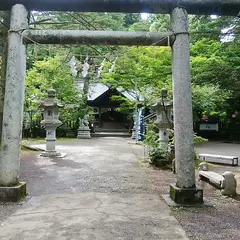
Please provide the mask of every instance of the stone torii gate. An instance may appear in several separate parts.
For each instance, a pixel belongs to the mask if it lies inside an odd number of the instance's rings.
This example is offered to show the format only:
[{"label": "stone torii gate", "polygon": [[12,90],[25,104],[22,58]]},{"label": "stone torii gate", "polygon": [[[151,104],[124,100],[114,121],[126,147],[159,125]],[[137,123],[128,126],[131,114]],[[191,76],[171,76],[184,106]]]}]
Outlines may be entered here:
[{"label": "stone torii gate", "polygon": [[[172,46],[173,89],[174,121],[176,158],[177,180],[175,184],[170,185],[170,196],[177,203],[181,204],[202,203],[203,199],[203,195],[202,190],[197,187],[195,180],[193,137],[192,100],[191,89],[190,60],[188,23],[188,14],[212,14],[236,16],[240,13],[240,0],[123,0],[13,0],[0,0],[0,10],[11,10],[11,21],[8,40],[8,53],[2,133],[1,153],[0,164],[0,200],[18,200],[25,191],[25,184],[19,184],[21,131],[23,117],[24,95],[24,86],[26,67],[26,45],[36,42],[42,44],[81,44],[104,45],[137,45]],[[51,11],[107,12],[137,12],[162,13],[171,15],[171,22],[172,32],[164,33],[134,32],[135,33],[124,32],[64,30],[32,30],[28,29],[28,16],[30,10]]]}]

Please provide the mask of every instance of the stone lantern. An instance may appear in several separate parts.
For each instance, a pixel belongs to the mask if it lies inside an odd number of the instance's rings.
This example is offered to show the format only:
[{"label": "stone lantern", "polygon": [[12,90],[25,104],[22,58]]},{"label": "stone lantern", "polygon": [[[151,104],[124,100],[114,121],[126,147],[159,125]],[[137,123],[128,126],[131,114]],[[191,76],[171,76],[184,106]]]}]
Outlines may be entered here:
[{"label": "stone lantern", "polygon": [[173,106],[172,101],[167,98],[167,91],[165,88],[161,89],[161,96],[158,100],[156,104],[153,106],[156,110],[156,114],[157,118],[155,122],[155,123],[159,129],[159,141],[160,147],[167,150],[168,149],[169,135],[167,129],[168,128],[170,127],[171,120],[172,104]]},{"label": "stone lantern", "polygon": [[41,103],[41,107],[43,110],[43,114],[44,118],[41,122],[41,126],[45,128],[46,132],[46,151],[40,155],[49,157],[60,156],[61,154],[55,150],[56,138],[56,128],[63,124],[62,123],[58,118],[59,118],[59,108],[64,106],[59,104],[57,99],[56,96],[56,91],[53,89],[49,89],[48,92],[48,97]]}]

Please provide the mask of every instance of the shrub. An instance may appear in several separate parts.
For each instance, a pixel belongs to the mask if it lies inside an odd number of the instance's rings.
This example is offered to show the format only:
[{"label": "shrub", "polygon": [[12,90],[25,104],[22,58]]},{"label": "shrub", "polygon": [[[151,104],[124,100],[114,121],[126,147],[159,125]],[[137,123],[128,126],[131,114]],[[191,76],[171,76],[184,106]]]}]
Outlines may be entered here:
[{"label": "shrub", "polygon": [[151,163],[152,164],[157,167],[167,167],[169,164],[169,152],[167,150],[163,149],[162,148],[158,146],[158,147],[151,148],[149,151],[149,156]]}]

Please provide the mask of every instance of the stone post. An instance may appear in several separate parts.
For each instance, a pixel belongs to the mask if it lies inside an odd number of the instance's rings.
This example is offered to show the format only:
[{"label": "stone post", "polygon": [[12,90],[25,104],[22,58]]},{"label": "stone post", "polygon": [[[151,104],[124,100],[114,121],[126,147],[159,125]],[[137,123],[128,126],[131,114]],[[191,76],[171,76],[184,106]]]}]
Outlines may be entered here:
[{"label": "stone post", "polygon": [[102,124],[102,116],[101,115],[102,109],[103,108],[99,107],[99,126],[97,127],[101,128]]},{"label": "stone post", "polygon": [[44,113],[44,118],[41,122],[41,125],[45,128],[46,132],[46,151],[43,153],[41,153],[41,156],[48,157],[54,157],[61,156],[61,153],[57,152],[55,148],[56,142],[56,131],[57,127],[61,126],[62,122],[58,119],[59,115],[59,108],[63,106],[59,104],[58,103],[56,96],[56,91],[53,89],[49,89],[48,92],[48,98],[40,104],[43,109]]},{"label": "stone post", "polygon": [[132,131],[131,139],[136,139],[136,125],[135,116],[134,118],[134,122],[133,126]]},{"label": "stone post", "polygon": [[21,35],[22,31],[28,28],[28,12],[23,5],[17,4],[12,7],[10,22],[10,27],[8,41],[8,51],[6,75],[5,95],[3,119],[0,166],[0,200],[5,201],[16,201],[26,195],[26,187],[25,183],[19,183],[20,159],[20,147],[22,136],[23,109],[24,105],[24,86],[26,67],[26,48]]},{"label": "stone post", "polygon": [[136,124],[137,116],[137,112],[135,109],[135,113],[133,119],[134,122],[132,130],[132,136],[131,137],[132,139],[136,139]]},{"label": "stone post", "polygon": [[168,128],[170,128],[170,122],[172,103],[173,102],[168,99],[167,98],[167,90],[165,89],[161,89],[161,97],[153,107],[156,109],[156,114],[157,118],[155,122],[155,123],[159,129],[159,144],[162,149],[168,150],[169,136],[167,129]]},{"label": "stone post", "polygon": [[144,139],[144,135],[143,137],[144,131],[144,125],[142,111],[143,113],[143,104],[141,102],[137,102],[136,105],[135,122],[135,136],[136,142],[143,141]]},{"label": "stone post", "polygon": [[193,125],[192,102],[191,86],[190,63],[189,34],[188,36],[188,14],[186,10],[182,8],[174,8],[171,14],[171,18],[172,30],[176,36],[176,40],[172,46],[172,50],[173,84],[173,99],[174,121],[175,154],[176,167],[177,173],[177,183],[170,186],[170,196],[176,203],[183,204],[203,203],[203,198],[202,189],[196,188],[195,181],[194,149],[193,144]]},{"label": "stone post", "polygon": [[140,109],[136,108],[135,121],[135,138],[136,142],[138,142],[139,128],[139,110]]}]

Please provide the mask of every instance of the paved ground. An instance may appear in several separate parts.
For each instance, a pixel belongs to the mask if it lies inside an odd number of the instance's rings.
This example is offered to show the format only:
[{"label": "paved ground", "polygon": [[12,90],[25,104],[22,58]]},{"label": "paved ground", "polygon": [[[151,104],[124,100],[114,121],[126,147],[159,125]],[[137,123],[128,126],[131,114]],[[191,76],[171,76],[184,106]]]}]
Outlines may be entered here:
[{"label": "paved ground", "polygon": [[216,164],[215,165],[211,167],[214,171],[222,174],[223,173],[226,171],[230,171],[234,172],[236,178],[238,182],[239,192],[240,194],[240,144],[229,143],[217,142],[207,142],[197,145],[195,148],[198,153],[203,153],[220,155],[231,156],[235,156],[239,157],[239,167],[235,167],[231,166],[231,164],[224,165]]},{"label": "paved ground", "polygon": [[0,218],[0,240],[10,240],[54,239],[61,240],[75,239],[90,240],[113,240],[117,239],[128,240],[154,239],[161,240],[187,240],[186,234],[172,214],[169,208],[160,198],[144,169],[139,166],[141,162],[135,154],[136,148],[127,143],[128,139],[116,138],[97,138],[89,140],[79,140],[60,145],[58,149],[68,155],[62,159],[53,159],[37,157],[35,153],[24,155],[21,162],[21,179],[27,181],[29,195],[26,200],[19,205],[11,204],[1,205]]},{"label": "paved ground", "polygon": [[240,159],[240,144],[229,143],[217,142],[209,141],[211,142],[207,142],[200,144],[196,145],[196,150],[200,153],[205,153],[223,155],[238,156]]}]

